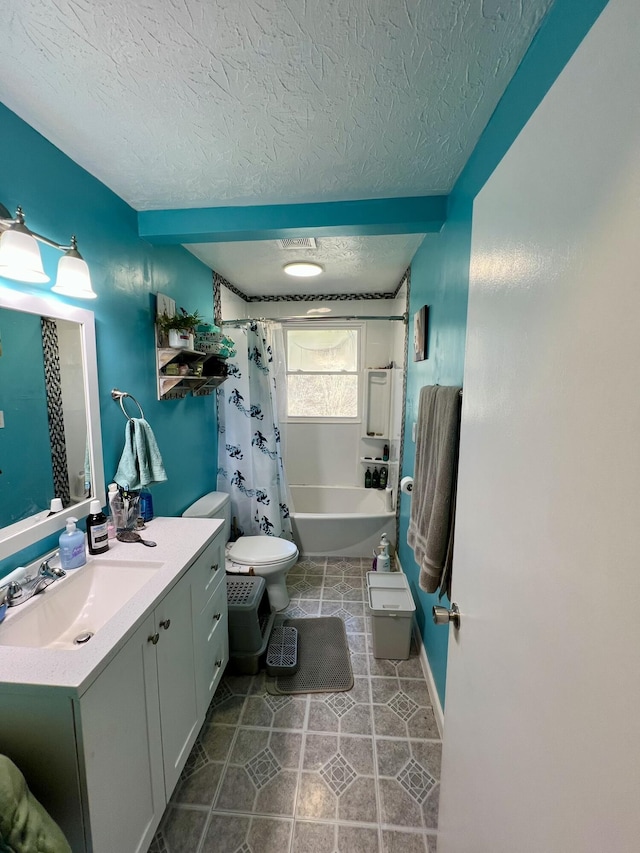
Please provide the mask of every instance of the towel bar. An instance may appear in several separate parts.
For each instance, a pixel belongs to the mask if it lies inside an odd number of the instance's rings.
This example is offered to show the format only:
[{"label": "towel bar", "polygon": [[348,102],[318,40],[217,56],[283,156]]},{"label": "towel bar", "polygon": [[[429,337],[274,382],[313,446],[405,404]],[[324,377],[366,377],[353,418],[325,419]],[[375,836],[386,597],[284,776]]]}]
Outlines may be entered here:
[{"label": "towel bar", "polygon": [[114,388],[111,392],[112,399],[119,401],[123,413],[128,420],[133,420],[125,410],[123,400],[125,397],[129,397],[137,405],[140,412],[140,416],[144,419],[144,413],[142,407],[135,397],[127,392],[122,392]]}]

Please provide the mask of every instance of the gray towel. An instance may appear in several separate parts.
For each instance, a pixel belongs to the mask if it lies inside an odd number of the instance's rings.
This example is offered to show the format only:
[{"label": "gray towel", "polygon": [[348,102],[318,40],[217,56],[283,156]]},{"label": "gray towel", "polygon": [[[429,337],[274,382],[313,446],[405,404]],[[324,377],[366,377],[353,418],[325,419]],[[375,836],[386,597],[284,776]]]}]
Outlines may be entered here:
[{"label": "gray towel", "polygon": [[125,444],[114,480],[117,484],[126,489],[137,490],[143,487],[167,480],[162,458],[153,432],[147,421],[141,418],[130,418],[125,427]]},{"label": "gray towel", "polygon": [[460,421],[460,387],[424,386],[420,393],[416,440],[416,452],[410,522],[407,537],[408,544],[413,548],[416,562],[420,567],[420,586],[425,592],[434,593],[440,586],[441,594],[449,593],[452,553]]}]

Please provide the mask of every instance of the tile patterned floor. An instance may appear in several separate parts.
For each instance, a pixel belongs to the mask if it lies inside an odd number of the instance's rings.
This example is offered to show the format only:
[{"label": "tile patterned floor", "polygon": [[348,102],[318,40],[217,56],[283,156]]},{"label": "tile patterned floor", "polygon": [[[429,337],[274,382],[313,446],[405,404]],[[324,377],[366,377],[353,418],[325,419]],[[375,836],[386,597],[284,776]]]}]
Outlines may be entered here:
[{"label": "tile patterned floor", "polygon": [[292,601],[285,615],[295,618],[332,614],[345,620],[355,682],[351,692],[277,697],[266,692],[264,675],[248,676],[226,675],[216,692],[206,720],[148,853],[436,853],[441,744],[421,665],[415,648],[406,662],[374,659],[365,585],[368,559],[306,558],[295,566],[287,579]]}]

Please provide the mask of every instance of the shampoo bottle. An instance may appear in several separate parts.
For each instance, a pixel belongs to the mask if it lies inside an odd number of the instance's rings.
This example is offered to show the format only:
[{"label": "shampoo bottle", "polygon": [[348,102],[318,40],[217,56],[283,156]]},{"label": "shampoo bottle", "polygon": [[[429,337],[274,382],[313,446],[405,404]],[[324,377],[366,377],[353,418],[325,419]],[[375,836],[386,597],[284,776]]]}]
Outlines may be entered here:
[{"label": "shampoo bottle", "polygon": [[59,539],[60,560],[61,566],[64,570],[74,569],[80,567],[86,563],[85,537],[83,532],[77,529],[76,525],[77,519],[69,516],[66,520],[66,529],[61,535]]},{"label": "shampoo bottle", "polygon": [[89,553],[93,555],[101,554],[109,550],[107,516],[102,512],[102,508],[99,500],[93,500],[90,505],[90,514],[87,519],[86,526]]},{"label": "shampoo bottle", "polygon": [[368,467],[365,473],[364,482],[365,488],[371,488],[372,486],[372,477],[370,469]]},{"label": "shampoo bottle", "polygon": [[380,470],[379,485],[379,489],[386,489],[387,483],[388,472],[386,467],[382,466]]},{"label": "shampoo bottle", "polygon": [[379,547],[380,552],[377,558],[377,565],[376,567],[378,572],[390,572],[390,566],[389,545],[384,534]]},{"label": "shampoo bottle", "polygon": [[377,468],[374,468],[374,470],[372,476],[372,488],[376,489],[379,488],[380,484],[380,477],[379,472]]}]

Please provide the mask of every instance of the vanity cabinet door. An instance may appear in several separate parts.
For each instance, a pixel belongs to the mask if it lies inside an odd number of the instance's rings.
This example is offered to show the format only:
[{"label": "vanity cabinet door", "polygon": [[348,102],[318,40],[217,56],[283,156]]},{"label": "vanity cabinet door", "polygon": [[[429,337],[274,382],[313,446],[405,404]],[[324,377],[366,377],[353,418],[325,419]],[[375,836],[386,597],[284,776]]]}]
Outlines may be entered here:
[{"label": "vanity cabinet door", "polygon": [[166,804],[163,772],[157,672],[155,647],[150,640],[155,634],[154,618],[150,616],[124,646],[79,701],[78,751],[80,760],[84,765],[92,853],[146,853]]},{"label": "vanity cabinet door", "polygon": [[162,734],[164,772],[167,801],[171,795],[200,728],[202,721],[198,715],[193,637],[193,621],[190,570],[167,595],[155,610],[155,630],[159,638],[155,646],[157,658],[158,688]]}]

